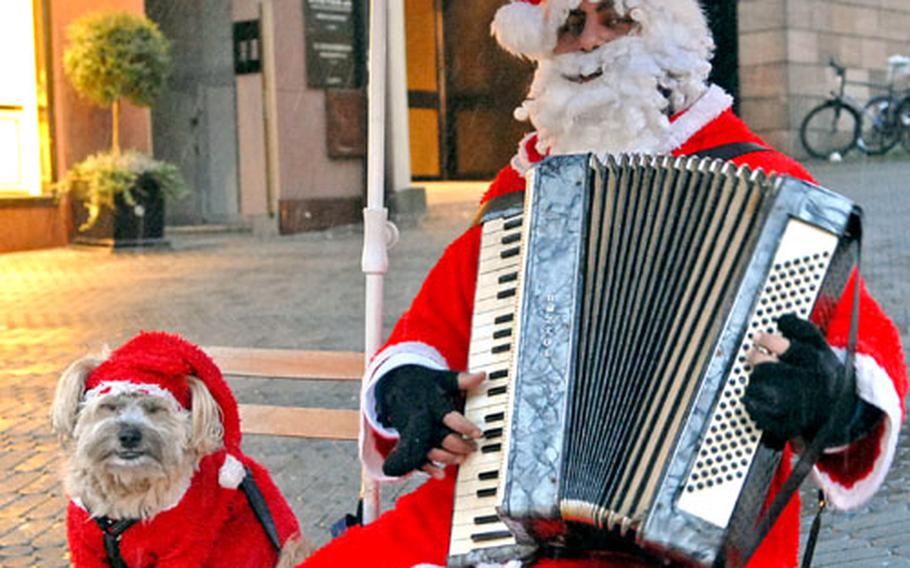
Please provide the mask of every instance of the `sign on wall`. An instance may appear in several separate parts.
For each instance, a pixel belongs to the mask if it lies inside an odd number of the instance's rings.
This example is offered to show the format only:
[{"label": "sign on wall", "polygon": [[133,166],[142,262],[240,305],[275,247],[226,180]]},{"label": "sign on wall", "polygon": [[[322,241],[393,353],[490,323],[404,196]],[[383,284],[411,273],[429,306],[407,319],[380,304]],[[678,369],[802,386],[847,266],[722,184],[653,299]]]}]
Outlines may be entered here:
[{"label": "sign on wall", "polygon": [[235,74],[257,73],[261,72],[261,57],[262,59],[260,36],[259,20],[233,22],[233,45]]},{"label": "sign on wall", "polygon": [[366,156],[366,120],[365,95],[363,89],[333,89],[326,92],[325,104],[326,112],[326,144],[329,157],[333,159],[356,158]]},{"label": "sign on wall", "polygon": [[308,87],[314,88],[360,88],[362,81],[364,56],[361,38],[361,8],[363,4],[360,0],[303,0],[305,14],[306,70]]}]

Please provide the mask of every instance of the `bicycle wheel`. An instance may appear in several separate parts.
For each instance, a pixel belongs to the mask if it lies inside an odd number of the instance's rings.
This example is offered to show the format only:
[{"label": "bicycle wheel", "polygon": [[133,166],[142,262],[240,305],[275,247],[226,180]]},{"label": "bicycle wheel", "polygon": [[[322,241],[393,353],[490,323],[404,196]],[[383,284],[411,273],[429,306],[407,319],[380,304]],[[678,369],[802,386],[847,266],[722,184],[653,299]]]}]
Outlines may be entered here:
[{"label": "bicycle wheel", "polygon": [[856,145],[860,136],[861,124],[861,118],[859,112],[838,100],[829,100],[812,110],[804,119],[800,128],[800,137],[804,146],[811,156],[823,159],[838,160],[846,153]]},{"label": "bicycle wheel", "polygon": [[870,99],[863,109],[861,134],[858,143],[859,148],[868,155],[880,155],[885,153],[895,146],[900,138],[901,128],[895,106],[897,102],[887,95],[881,95]]},{"label": "bicycle wheel", "polygon": [[910,96],[904,98],[899,105],[896,113],[897,121],[900,127],[900,141],[903,147],[908,151],[910,151]]}]

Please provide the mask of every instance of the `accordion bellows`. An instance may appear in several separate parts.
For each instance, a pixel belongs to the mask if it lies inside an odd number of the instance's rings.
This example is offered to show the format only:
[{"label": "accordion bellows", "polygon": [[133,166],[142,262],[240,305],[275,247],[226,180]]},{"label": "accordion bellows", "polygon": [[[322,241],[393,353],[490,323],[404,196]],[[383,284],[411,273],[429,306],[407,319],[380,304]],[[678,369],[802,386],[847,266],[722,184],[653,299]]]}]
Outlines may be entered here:
[{"label": "accordion bellows", "polygon": [[459,470],[449,564],[465,565],[526,555],[539,546],[586,551],[629,547],[707,567],[719,558],[734,557],[756,522],[780,455],[760,443],[761,436],[740,402],[750,373],[744,357],[756,331],[774,332],[776,318],[790,311],[824,324],[848,278],[854,259],[849,229],[858,223],[854,205],[839,195],[791,178],[770,176],[718,160],[693,158],[560,156],[546,160],[533,170],[523,204],[512,196],[486,211],[468,369],[488,372],[489,380],[481,392],[469,393],[465,415],[485,429],[486,440]]}]

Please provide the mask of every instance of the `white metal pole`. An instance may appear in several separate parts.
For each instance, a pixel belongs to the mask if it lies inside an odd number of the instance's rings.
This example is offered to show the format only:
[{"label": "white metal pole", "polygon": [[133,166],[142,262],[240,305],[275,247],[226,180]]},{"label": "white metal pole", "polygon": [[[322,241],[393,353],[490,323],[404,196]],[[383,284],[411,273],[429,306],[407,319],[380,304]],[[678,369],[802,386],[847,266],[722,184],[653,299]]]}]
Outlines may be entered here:
[{"label": "white metal pole", "polygon": [[[386,3],[381,0],[370,0],[368,67],[368,147],[367,170],[367,206],[364,210],[364,242],[362,260],[362,269],[365,275],[365,366],[369,364],[373,354],[381,347],[382,335],[383,291],[384,277],[388,267],[387,242],[388,213],[384,205],[385,110],[387,43],[387,18]],[[370,478],[363,469],[361,494],[363,505],[363,523],[370,523],[379,515],[380,497],[378,483]]]},{"label": "white metal pole", "polygon": [[398,192],[411,188],[411,160],[409,138],[409,120],[406,53],[406,23],[405,0],[386,0],[388,8],[387,83],[387,107],[388,150],[392,155],[387,157],[389,185],[393,191]]}]

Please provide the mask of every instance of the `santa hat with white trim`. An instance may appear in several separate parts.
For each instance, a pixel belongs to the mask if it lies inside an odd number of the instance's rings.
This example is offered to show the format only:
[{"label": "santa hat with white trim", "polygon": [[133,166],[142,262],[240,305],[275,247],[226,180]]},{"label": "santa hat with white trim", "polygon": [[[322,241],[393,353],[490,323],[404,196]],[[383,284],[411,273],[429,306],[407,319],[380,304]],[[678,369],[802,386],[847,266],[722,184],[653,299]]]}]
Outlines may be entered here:
[{"label": "santa hat with white trim", "polygon": [[241,440],[239,416],[236,402],[221,372],[209,356],[197,346],[176,335],[160,332],[143,332],[111,353],[109,357],[90,373],[85,382],[85,400],[111,393],[123,393],[132,392],[155,395],[172,400],[185,409],[190,410],[192,403],[188,377],[193,375],[205,385],[220,409],[224,433],[224,447],[229,450],[239,450]]},{"label": "santa hat with white trim", "polygon": [[[517,56],[538,60],[550,57],[556,45],[558,31],[571,11],[579,6],[583,0],[511,0],[496,11],[491,27],[492,34],[503,48]],[[659,19],[658,28],[666,28],[666,23],[673,22],[679,30],[685,30],[687,36],[697,38],[697,44],[714,47],[705,16],[697,0],[614,0],[614,8],[622,14],[629,14],[631,18],[641,23],[647,33],[648,24]],[[654,29],[653,33],[667,33],[662,29]]]}]

